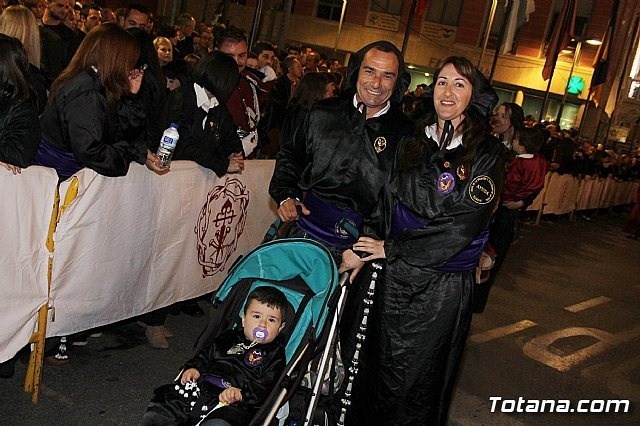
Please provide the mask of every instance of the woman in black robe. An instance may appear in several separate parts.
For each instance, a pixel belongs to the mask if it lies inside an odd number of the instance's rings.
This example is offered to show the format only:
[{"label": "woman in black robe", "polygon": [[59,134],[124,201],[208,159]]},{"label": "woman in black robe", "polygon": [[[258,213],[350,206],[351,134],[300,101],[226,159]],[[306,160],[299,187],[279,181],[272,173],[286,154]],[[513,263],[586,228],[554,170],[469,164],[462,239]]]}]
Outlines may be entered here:
[{"label": "woman in black robe", "polygon": [[[488,132],[488,118],[498,98],[483,75],[465,58],[449,57],[435,74],[433,88],[433,111],[427,116],[423,134],[402,144],[398,152],[394,175],[390,184],[385,208],[389,230],[386,242],[364,237],[353,246],[354,250],[372,254],[363,261],[386,258],[387,264],[383,284],[377,288],[369,325],[370,331],[364,344],[358,375],[354,384],[352,405],[348,415],[349,424],[407,425],[445,424],[454,383],[472,317],[470,306],[476,265],[488,236],[488,225],[502,186],[504,169],[500,143]],[[354,256],[346,258],[345,263],[359,264]]]}]

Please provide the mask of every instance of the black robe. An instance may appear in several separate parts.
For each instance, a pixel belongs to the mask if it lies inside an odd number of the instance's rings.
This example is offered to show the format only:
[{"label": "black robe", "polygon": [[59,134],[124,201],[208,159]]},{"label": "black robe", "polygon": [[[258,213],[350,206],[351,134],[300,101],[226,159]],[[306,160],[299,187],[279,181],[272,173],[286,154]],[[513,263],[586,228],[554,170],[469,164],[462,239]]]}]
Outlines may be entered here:
[{"label": "black robe", "polygon": [[279,378],[285,366],[285,357],[284,348],[277,339],[267,345],[258,344],[240,354],[228,354],[229,349],[241,342],[247,346],[251,343],[244,337],[242,329],[225,332],[214,340],[212,344],[186,363],[182,371],[192,368],[197,369],[201,374],[198,384],[200,395],[193,409],[190,403],[195,398],[185,396],[178,391],[185,388],[179,385],[179,379],[174,383],[161,386],[154,391],[154,396],[142,420],[142,425],[187,425],[197,423],[200,412],[199,408],[204,404],[211,408],[215,407],[222,389],[204,380],[206,374],[214,375],[227,381],[230,385],[241,390],[242,400],[233,404],[215,410],[207,419],[219,418],[225,420],[233,425],[246,426],[269,395]]},{"label": "black robe", "polygon": [[[480,145],[469,175],[462,179],[458,176],[459,160],[465,148],[461,146],[449,151],[439,151],[433,140],[428,140],[431,146],[418,166],[397,174],[391,183],[388,216],[398,202],[429,225],[418,229],[406,230],[395,239],[384,242],[388,262],[383,281],[377,288],[362,359],[362,366],[355,382],[348,424],[408,425],[445,424],[454,383],[471,320],[470,304],[474,282],[474,270],[459,272],[443,272],[440,268],[471,243],[480,232],[487,229],[494,206],[498,200],[502,185],[504,170],[499,142],[488,135]],[[455,181],[453,189],[440,186],[444,173],[452,175]],[[488,183],[479,189],[478,182]]]},{"label": "black robe", "polygon": [[[394,107],[381,116],[365,120],[365,116],[354,107],[352,97],[332,98],[319,102],[312,107],[301,126],[291,126],[290,131],[282,132],[281,145],[269,190],[271,196],[278,204],[289,197],[302,199],[305,192],[312,191],[324,201],[342,208],[347,208],[362,214],[369,225],[379,224],[378,205],[379,194],[388,177],[397,143],[413,131],[413,123]],[[386,148],[378,153],[374,148],[375,140],[381,136],[386,142]]]}]

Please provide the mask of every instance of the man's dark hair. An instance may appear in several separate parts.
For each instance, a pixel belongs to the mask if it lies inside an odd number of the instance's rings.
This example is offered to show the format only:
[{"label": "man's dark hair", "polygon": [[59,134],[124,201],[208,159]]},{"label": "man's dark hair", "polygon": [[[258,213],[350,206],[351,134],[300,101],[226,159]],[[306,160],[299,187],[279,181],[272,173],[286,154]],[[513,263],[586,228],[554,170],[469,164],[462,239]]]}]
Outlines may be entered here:
[{"label": "man's dark hair", "polygon": [[150,15],[150,10],[145,6],[138,3],[132,3],[127,7],[124,15],[125,19],[130,14],[131,10],[135,10],[139,12],[148,16]]},{"label": "man's dark hair", "polygon": [[238,43],[239,42],[248,42],[245,33],[240,29],[234,26],[230,26],[227,28],[217,28],[214,34],[215,44],[216,48],[220,49],[226,42]]},{"label": "man's dark hair", "polygon": [[298,52],[298,54],[300,54],[302,49],[302,46],[299,44],[292,44],[287,47],[287,52],[292,51],[292,50]]},{"label": "man's dark hair", "polygon": [[90,10],[96,10],[100,12],[101,12],[101,8],[98,5],[94,4],[89,4],[91,5],[86,5],[81,8],[80,13],[84,18],[87,18]]},{"label": "man's dark hair", "polygon": [[177,29],[174,25],[164,24],[159,27],[157,32],[157,36],[160,37],[172,38],[177,36]]},{"label": "man's dark hair", "polygon": [[256,55],[260,55],[263,51],[271,51],[275,53],[276,51],[275,47],[271,43],[265,42],[259,42],[254,45],[253,51]]},{"label": "man's dark hair", "polygon": [[274,287],[268,286],[256,287],[247,297],[247,301],[244,308],[244,312],[246,313],[248,307],[252,300],[255,300],[269,307],[270,308],[279,310],[282,316],[283,322],[285,322],[285,316],[287,312],[288,301],[285,295],[281,291]]},{"label": "man's dark hair", "polygon": [[541,148],[545,141],[543,133],[541,130],[532,128],[522,128],[521,130],[517,131],[516,136],[519,142],[525,149],[526,153],[530,154],[534,154],[538,152]]},{"label": "man's dark hair", "polygon": [[192,15],[188,13],[182,13],[176,18],[175,23],[176,26],[181,27],[186,25],[192,21],[194,19]]},{"label": "man's dark hair", "polygon": [[218,51],[215,51],[202,57],[195,67],[193,74],[193,81],[213,94],[221,103],[225,103],[238,83],[239,79],[238,66],[234,59],[230,56]]},{"label": "man's dark hair", "polygon": [[256,53],[252,52],[248,52],[247,54],[247,58],[250,59],[258,59],[258,55]]},{"label": "man's dark hair", "polygon": [[285,74],[289,72],[289,68],[293,66],[294,62],[298,59],[293,55],[289,55],[284,58],[281,63],[281,67],[283,71]]}]

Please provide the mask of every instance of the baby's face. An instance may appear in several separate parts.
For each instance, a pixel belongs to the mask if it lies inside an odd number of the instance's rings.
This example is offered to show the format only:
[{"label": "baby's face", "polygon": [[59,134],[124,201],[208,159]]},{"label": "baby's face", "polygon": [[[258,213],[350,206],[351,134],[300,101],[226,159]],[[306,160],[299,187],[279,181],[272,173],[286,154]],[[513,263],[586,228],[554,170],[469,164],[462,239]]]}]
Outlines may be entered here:
[{"label": "baby's face", "polygon": [[279,309],[272,308],[254,299],[250,303],[242,316],[242,321],[244,334],[247,339],[252,341],[256,340],[262,343],[270,343],[275,339],[284,326],[282,319],[282,314]]}]

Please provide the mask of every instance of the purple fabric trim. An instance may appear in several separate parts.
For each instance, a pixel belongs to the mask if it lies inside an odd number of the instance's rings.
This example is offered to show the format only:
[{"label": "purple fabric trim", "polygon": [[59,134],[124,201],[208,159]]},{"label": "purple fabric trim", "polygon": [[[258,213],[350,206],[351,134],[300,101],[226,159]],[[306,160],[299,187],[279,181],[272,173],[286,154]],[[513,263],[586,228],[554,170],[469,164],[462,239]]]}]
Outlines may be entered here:
[{"label": "purple fabric trim", "polygon": [[202,380],[211,384],[219,388],[224,389],[231,387],[231,383],[228,381],[216,375],[210,374],[205,374],[202,376]]},{"label": "purple fabric trim", "polygon": [[306,194],[303,203],[311,212],[311,214],[301,216],[298,221],[298,226],[305,232],[314,238],[327,244],[335,247],[344,248],[349,248],[355,243],[355,239],[351,238],[339,225],[340,221],[344,219],[349,221],[359,230],[361,230],[364,222],[363,216],[353,210],[340,208],[319,198],[314,192],[310,191]]},{"label": "purple fabric trim", "polygon": [[401,203],[397,203],[392,214],[391,225],[389,236],[392,239],[397,239],[405,230],[418,229],[426,226],[427,222],[417,217]]},{"label": "purple fabric trim", "polygon": [[65,179],[71,176],[83,168],[83,166],[78,163],[73,153],[64,151],[50,144],[42,138],[41,139],[34,161],[34,165],[38,165],[47,167],[54,168],[61,179]]},{"label": "purple fabric trim", "polygon": [[474,238],[474,240],[464,249],[457,254],[445,264],[436,269],[440,271],[445,272],[463,272],[475,269],[489,237],[489,230],[484,230]]}]

